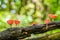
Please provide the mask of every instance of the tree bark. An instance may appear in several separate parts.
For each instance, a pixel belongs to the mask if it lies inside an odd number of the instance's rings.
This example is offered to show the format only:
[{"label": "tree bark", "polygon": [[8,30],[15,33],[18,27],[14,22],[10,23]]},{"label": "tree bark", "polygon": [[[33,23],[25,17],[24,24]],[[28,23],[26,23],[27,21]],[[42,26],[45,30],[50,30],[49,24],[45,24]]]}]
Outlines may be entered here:
[{"label": "tree bark", "polygon": [[60,32],[58,33],[57,33],[50,35],[51,34],[47,35],[48,34],[42,34],[42,36],[34,38],[29,38],[25,40],[60,40]]},{"label": "tree bark", "polygon": [[[15,28],[8,28],[8,29],[1,32],[0,33],[0,40],[14,40],[23,39],[31,36],[31,34],[36,34],[44,33],[50,30],[54,30],[55,29],[60,28],[60,22],[52,22],[47,24],[48,26],[47,30],[46,28],[46,24],[43,24],[39,25],[35,24],[31,26],[27,26],[24,28],[19,27],[21,28],[18,27],[17,29],[17,27]],[[50,37],[49,34],[48,36]],[[59,32],[59,34],[60,34],[60,33]],[[44,34],[42,34],[42,35],[43,35]],[[45,37],[45,36],[44,35],[44,37]]]}]

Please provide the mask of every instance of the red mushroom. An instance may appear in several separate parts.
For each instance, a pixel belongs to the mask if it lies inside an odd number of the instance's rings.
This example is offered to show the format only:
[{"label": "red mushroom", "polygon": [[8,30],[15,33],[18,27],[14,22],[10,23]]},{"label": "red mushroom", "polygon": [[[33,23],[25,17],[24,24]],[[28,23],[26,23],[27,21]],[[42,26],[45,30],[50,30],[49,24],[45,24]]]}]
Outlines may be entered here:
[{"label": "red mushroom", "polygon": [[48,15],[50,18],[54,19],[58,16],[53,14],[52,14],[48,14]]},{"label": "red mushroom", "polygon": [[13,23],[13,20],[9,20],[6,22],[10,25],[14,24]]},{"label": "red mushroom", "polygon": [[36,24],[36,22],[32,22],[31,26]]},{"label": "red mushroom", "polygon": [[51,20],[45,20],[45,22],[47,25],[50,21]]},{"label": "red mushroom", "polygon": [[46,26],[46,31],[48,28],[48,23],[51,21],[49,20],[45,20]]},{"label": "red mushroom", "polygon": [[53,22],[56,17],[57,19],[57,15],[52,14],[48,14],[49,17],[53,19],[52,20]]},{"label": "red mushroom", "polygon": [[54,14],[48,14],[49,18],[50,17]]},{"label": "red mushroom", "polygon": [[16,20],[15,19],[15,23],[16,25],[20,23],[20,21]]},{"label": "red mushroom", "polygon": [[58,17],[56,15],[52,15],[51,18],[54,19]]}]

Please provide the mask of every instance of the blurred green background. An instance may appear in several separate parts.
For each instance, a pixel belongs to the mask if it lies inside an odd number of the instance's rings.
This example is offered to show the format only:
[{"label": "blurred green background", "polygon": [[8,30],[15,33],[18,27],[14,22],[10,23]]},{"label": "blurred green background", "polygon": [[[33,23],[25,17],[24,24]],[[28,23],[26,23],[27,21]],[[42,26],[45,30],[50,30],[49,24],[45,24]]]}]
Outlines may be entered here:
[{"label": "blurred green background", "polygon": [[20,22],[19,26],[26,26],[31,25],[32,22],[36,22],[38,24],[43,24],[44,22],[44,20],[49,19],[52,21],[48,16],[48,14],[52,14],[57,15],[57,18],[53,20],[56,21],[60,21],[60,0],[0,0],[0,31],[5,30],[5,29],[10,27],[10,25],[6,22],[11,19],[14,20],[20,20]]}]

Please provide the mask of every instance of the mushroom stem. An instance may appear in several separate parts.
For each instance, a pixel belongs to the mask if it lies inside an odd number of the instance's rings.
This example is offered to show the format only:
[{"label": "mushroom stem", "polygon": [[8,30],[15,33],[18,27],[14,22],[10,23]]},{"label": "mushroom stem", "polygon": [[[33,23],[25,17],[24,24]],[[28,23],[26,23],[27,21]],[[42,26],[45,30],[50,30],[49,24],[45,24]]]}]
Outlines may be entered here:
[{"label": "mushroom stem", "polygon": [[48,24],[46,24],[46,31],[48,28]]},{"label": "mushroom stem", "polygon": [[52,19],[52,23],[54,20],[55,19]]}]

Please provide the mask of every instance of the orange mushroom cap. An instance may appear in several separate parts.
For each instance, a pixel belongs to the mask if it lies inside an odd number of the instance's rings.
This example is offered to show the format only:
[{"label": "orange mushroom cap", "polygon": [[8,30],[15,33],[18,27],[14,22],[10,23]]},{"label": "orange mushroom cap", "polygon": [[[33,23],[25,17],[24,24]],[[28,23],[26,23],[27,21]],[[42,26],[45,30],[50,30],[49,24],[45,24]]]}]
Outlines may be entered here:
[{"label": "orange mushroom cap", "polygon": [[13,24],[13,20],[8,20],[7,23],[11,25]]},{"label": "orange mushroom cap", "polygon": [[48,20],[43,21],[47,24],[51,21],[49,20]]},{"label": "orange mushroom cap", "polygon": [[15,24],[19,24],[20,22],[21,21],[15,20]]}]

